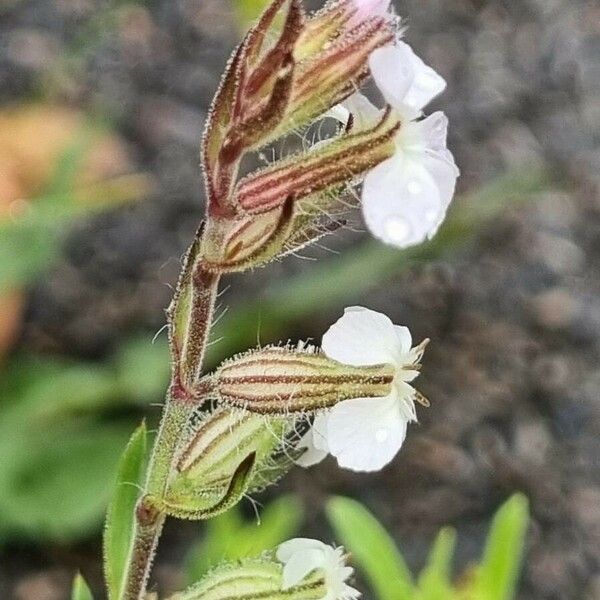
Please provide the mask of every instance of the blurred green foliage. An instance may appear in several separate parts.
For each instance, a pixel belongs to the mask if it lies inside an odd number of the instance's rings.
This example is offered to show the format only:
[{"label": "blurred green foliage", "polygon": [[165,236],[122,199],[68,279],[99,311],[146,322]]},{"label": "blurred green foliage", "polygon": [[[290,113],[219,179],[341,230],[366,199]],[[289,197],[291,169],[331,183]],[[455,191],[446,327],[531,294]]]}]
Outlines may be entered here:
[{"label": "blurred green foliage", "polygon": [[379,600],[510,600],[516,597],[516,587],[520,570],[529,518],[528,501],[523,495],[516,494],[503,504],[494,517],[481,563],[472,566],[456,584],[452,578],[452,564],[457,533],[451,528],[442,529],[435,540],[424,568],[416,580],[411,574],[400,551],[385,529],[365,507],[355,500],[339,497],[330,500],[327,507],[327,513],[339,540],[352,555],[353,562],[358,568]]},{"label": "blurred green foliage", "polygon": [[86,582],[82,576],[79,573],[75,578],[73,582],[71,597],[71,600],[93,600],[93,597],[89,588]]},{"label": "blurred green foliage", "polygon": [[[116,465],[131,428],[131,410],[162,396],[168,378],[169,364],[165,345],[155,345],[135,339],[128,343],[104,365],[16,356],[0,373],[0,455],[4,458],[0,463],[0,539],[15,535],[65,541],[87,534],[98,526],[110,495]],[[143,385],[137,386],[136,381],[144,379],[146,372],[148,376]]]},{"label": "blurred green foliage", "polygon": [[252,521],[245,519],[237,506],[225,513],[207,522],[203,537],[189,552],[185,561],[185,574],[188,584],[196,582],[211,568],[224,561],[259,555],[264,551],[273,548],[296,534],[304,517],[302,504],[294,495],[287,495],[274,500],[260,512],[260,518]]},{"label": "blurred green foliage", "polygon": [[28,209],[17,217],[0,221],[0,292],[34,281],[58,256],[67,226],[80,216],[113,207],[121,203],[133,200],[148,188],[143,176],[125,176],[106,181],[98,181],[89,189],[84,192],[75,188],[76,177],[91,146],[101,130],[96,126],[90,124],[83,129],[55,165],[54,174],[41,196],[27,199]]}]

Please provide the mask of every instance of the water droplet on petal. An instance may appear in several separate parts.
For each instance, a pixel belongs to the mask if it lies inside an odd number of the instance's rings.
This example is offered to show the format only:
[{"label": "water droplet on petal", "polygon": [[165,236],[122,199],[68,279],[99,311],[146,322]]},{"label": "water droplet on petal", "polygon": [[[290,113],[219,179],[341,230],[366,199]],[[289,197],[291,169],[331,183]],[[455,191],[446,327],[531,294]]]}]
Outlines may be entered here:
[{"label": "water droplet on petal", "polygon": [[392,243],[402,243],[410,236],[411,230],[410,224],[408,222],[403,216],[392,216],[385,222],[385,233]]},{"label": "water droplet on petal", "polygon": [[423,188],[422,184],[418,181],[416,180],[412,180],[408,182],[407,187],[408,192],[412,195],[417,195],[421,193],[423,189]]},{"label": "water droplet on petal", "polygon": [[375,434],[375,438],[377,442],[381,444],[386,442],[389,436],[389,431],[386,429],[381,428],[383,429],[378,429]]}]

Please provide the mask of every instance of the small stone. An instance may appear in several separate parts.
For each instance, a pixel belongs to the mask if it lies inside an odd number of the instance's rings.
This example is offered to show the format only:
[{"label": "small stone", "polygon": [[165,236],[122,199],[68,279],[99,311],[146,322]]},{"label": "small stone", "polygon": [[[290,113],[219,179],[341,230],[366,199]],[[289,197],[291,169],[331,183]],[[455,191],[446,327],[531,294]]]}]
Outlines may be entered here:
[{"label": "small stone", "polygon": [[535,465],[539,465],[545,462],[548,450],[551,448],[553,439],[550,432],[542,420],[517,423],[514,436],[514,450],[519,457]]},{"label": "small stone", "polygon": [[19,581],[15,586],[14,595],[15,600],[64,600],[67,596],[70,578],[66,572],[61,570],[49,570],[29,576]]},{"label": "small stone", "polygon": [[557,288],[543,292],[532,299],[531,304],[532,315],[537,323],[543,327],[550,330],[559,330],[567,328],[572,321],[576,313],[577,307],[577,303],[575,299],[567,289]]}]

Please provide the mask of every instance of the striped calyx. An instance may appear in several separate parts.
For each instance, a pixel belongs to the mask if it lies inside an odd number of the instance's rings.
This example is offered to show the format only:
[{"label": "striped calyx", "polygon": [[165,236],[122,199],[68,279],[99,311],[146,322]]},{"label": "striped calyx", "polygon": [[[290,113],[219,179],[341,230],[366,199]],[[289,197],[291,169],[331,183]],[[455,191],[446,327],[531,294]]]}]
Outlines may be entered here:
[{"label": "striped calyx", "polygon": [[395,370],[389,365],[355,367],[342,364],[328,358],[322,353],[310,348],[268,347],[245,353],[223,363],[212,376],[216,397],[225,404],[245,409],[250,412],[268,415],[286,415],[292,413],[303,413],[331,407],[344,400],[355,398],[383,397],[390,393]]},{"label": "striped calyx", "polygon": [[268,556],[258,559],[246,559],[236,563],[220,565],[211,571],[201,580],[187,590],[173,596],[168,600],[319,600],[327,596],[328,591],[325,574],[322,570],[315,570],[296,585],[287,589],[283,590],[283,569],[281,564]]},{"label": "striped calyx", "polygon": [[172,516],[193,520],[204,520],[227,510],[237,503],[245,494],[260,490],[277,481],[292,465],[296,454],[292,440],[297,438],[294,427],[296,419],[288,417],[265,417],[238,410],[222,407],[197,417],[192,425],[175,466],[175,472],[166,494],[163,510]]}]

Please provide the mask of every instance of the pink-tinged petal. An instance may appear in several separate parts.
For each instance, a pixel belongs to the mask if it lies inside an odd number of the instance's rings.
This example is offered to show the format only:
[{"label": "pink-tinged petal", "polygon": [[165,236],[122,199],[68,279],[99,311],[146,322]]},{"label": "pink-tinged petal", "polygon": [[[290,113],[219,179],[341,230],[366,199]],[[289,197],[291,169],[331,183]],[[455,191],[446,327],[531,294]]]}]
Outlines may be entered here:
[{"label": "pink-tinged petal", "polygon": [[359,366],[382,364],[395,364],[399,348],[399,342],[392,322],[386,315],[361,307],[352,307],[346,309],[343,316],[324,334],[322,341],[322,350],[328,357],[348,365]]},{"label": "pink-tinged petal", "polygon": [[404,112],[406,105],[405,99],[414,82],[415,76],[412,54],[412,50],[404,43],[397,46],[385,46],[377,49],[370,54],[369,63],[371,73],[386,102],[399,111]]},{"label": "pink-tinged petal", "polygon": [[363,214],[368,228],[374,236],[386,243],[401,248],[406,248],[423,242],[435,232],[445,211],[435,179],[423,166],[412,160],[406,160],[401,157],[392,157],[368,173],[363,184],[362,199]]},{"label": "pink-tinged petal", "polygon": [[349,26],[352,27],[358,25],[369,18],[375,16],[385,16],[388,12],[390,5],[390,0],[351,0],[351,4],[356,11],[349,22]]},{"label": "pink-tinged petal", "polygon": [[411,85],[404,98],[404,103],[414,108],[421,110],[435,98],[445,90],[447,83],[437,72],[422,61],[406,43],[398,40],[397,47],[404,49],[405,56],[408,56],[411,62],[413,74],[413,79]]},{"label": "pink-tinged petal", "polygon": [[328,442],[331,454],[336,457],[340,466],[351,470],[365,472],[379,470],[391,461],[399,450],[406,436],[407,422],[400,414],[399,401],[395,395],[381,399],[355,399],[342,402],[331,409],[328,420]]}]

